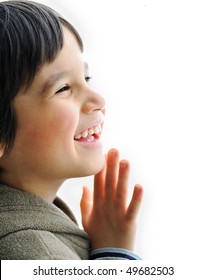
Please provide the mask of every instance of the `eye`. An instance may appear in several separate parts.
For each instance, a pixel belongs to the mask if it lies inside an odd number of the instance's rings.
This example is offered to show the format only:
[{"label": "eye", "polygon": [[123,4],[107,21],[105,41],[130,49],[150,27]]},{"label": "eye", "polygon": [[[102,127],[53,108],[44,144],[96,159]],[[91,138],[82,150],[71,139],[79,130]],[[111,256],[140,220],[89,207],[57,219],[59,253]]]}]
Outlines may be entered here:
[{"label": "eye", "polygon": [[66,92],[70,90],[70,86],[69,85],[65,85],[57,91],[56,94],[62,93]]}]

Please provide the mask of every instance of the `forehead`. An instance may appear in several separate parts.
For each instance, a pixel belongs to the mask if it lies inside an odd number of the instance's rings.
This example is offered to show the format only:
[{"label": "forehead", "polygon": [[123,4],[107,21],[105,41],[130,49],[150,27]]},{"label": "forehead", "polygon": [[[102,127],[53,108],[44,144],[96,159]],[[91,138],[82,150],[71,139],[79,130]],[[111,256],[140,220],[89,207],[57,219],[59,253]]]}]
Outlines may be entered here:
[{"label": "forehead", "polygon": [[52,62],[44,64],[39,74],[42,75],[46,74],[50,75],[55,74],[55,70],[56,72],[67,71],[72,70],[76,64],[76,66],[82,66],[83,62],[83,55],[75,36],[67,29],[63,27],[64,40],[63,47]]},{"label": "forehead", "polygon": [[31,85],[30,90],[35,90],[35,92],[39,91],[40,94],[55,84],[59,79],[69,76],[75,76],[80,75],[88,71],[88,64],[84,61],[82,52],[75,36],[67,28],[63,28],[64,35],[64,39],[63,48],[59,52],[53,61],[45,63],[37,73]]}]

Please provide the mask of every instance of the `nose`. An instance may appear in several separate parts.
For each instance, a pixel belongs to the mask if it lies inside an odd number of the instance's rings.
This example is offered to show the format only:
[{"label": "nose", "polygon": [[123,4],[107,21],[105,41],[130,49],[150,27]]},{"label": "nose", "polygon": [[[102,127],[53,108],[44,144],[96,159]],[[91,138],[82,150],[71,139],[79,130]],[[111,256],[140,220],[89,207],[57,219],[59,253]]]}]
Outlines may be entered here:
[{"label": "nose", "polygon": [[84,101],[82,109],[83,113],[91,113],[95,111],[104,111],[105,103],[105,99],[99,94],[95,91],[90,88],[88,88],[85,93],[85,101]]}]

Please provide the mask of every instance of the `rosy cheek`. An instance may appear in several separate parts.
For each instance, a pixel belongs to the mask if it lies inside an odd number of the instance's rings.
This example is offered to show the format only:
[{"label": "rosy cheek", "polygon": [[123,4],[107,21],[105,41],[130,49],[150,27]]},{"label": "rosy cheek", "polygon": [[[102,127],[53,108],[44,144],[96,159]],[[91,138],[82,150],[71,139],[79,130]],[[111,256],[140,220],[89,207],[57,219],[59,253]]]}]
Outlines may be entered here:
[{"label": "rosy cheek", "polygon": [[42,136],[47,138],[52,145],[53,142],[57,142],[68,141],[71,136],[73,141],[73,137],[77,124],[77,117],[74,111],[70,108],[59,107],[61,108],[55,108],[52,112],[51,116],[46,120],[46,118],[43,123],[45,124],[42,127],[41,132]]},{"label": "rosy cheek", "polygon": [[65,107],[61,106],[58,108],[53,109],[51,115],[49,116],[48,121],[45,125],[49,128],[49,131],[53,131],[51,132],[61,135],[67,134],[66,135],[70,134],[74,135],[74,133],[78,124],[78,113],[76,109],[72,107]]},{"label": "rosy cheek", "polygon": [[52,148],[58,148],[68,142],[73,141],[73,136],[75,132],[78,122],[78,111],[72,106],[68,107],[64,106],[53,106],[44,110],[38,110],[38,114],[32,111],[21,119],[20,132],[20,139],[21,143],[31,149],[31,148],[36,151],[42,151],[48,150]]}]

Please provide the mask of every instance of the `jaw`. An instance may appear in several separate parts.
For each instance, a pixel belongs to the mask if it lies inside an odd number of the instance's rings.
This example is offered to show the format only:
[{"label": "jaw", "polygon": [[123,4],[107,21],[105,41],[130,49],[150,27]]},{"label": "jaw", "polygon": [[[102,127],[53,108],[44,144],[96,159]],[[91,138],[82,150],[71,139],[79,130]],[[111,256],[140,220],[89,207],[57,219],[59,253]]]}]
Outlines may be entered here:
[{"label": "jaw", "polygon": [[78,168],[76,168],[76,170],[77,176],[74,177],[82,177],[94,175],[96,174],[103,169],[105,162],[105,156],[102,150],[102,145],[97,141],[96,143],[94,142],[91,143],[75,141],[75,146],[76,152],[78,155],[78,160],[77,158],[78,164]]}]

